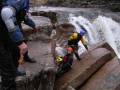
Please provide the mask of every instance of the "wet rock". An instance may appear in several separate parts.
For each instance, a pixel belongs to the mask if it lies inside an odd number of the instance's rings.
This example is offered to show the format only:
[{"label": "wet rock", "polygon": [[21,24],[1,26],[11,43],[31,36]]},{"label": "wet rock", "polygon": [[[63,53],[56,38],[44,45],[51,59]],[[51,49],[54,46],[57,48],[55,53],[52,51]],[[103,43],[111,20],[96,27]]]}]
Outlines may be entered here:
[{"label": "wet rock", "polygon": [[85,81],[101,67],[108,61],[111,59],[112,59],[112,57],[110,51],[104,48],[100,48],[96,49],[92,51],[88,52],[88,54],[83,57],[81,61],[74,61],[72,68],[69,72],[65,73],[62,77],[58,78],[55,82],[55,90],[66,90],[66,89],[69,85],[73,87],[73,88],[77,88],[82,85]]},{"label": "wet rock", "polygon": [[32,42],[28,42],[29,49],[29,53],[30,57],[32,57],[38,62],[33,64],[27,63],[26,63],[23,65],[22,66],[27,73],[27,75],[26,76],[18,77],[16,78],[17,86],[17,90],[53,90],[54,83],[55,77],[55,73],[56,71],[52,55],[51,54],[49,50],[48,52],[49,48],[49,43],[45,43],[41,41],[30,41]]},{"label": "wet rock", "polygon": [[[53,12],[49,15],[47,16],[51,16],[54,17],[53,22],[57,21],[59,24],[63,23],[68,22],[69,13],[70,15],[71,13],[75,15],[76,16],[81,16],[79,15],[83,16],[88,19],[91,20],[95,19],[98,15],[103,15],[109,17],[111,17],[115,20],[120,22],[120,18],[118,13],[116,12],[112,12],[108,9],[103,8],[105,9],[99,8],[74,8],[60,7],[36,7],[35,9],[31,8],[30,12],[32,13],[36,13],[37,16],[42,15],[43,12],[50,13],[48,12]],[[57,16],[57,19],[54,18]]]},{"label": "wet rock", "polygon": [[119,89],[120,81],[120,66],[118,60],[118,59],[116,56],[115,58],[108,62],[98,71],[89,79],[85,85],[82,85],[84,86],[79,89],[80,90],[119,90],[120,88]]},{"label": "wet rock", "polygon": [[95,45],[90,47],[89,49],[90,51],[94,50],[98,48],[106,48],[106,49],[111,51],[111,53],[112,51],[111,56],[114,58],[116,55],[113,49],[112,48],[107,42],[103,41],[101,42],[100,42],[96,44]]},{"label": "wet rock", "polygon": [[73,7],[86,7],[84,8],[88,7],[86,8],[92,8],[90,7],[94,8],[92,7],[97,8],[95,7],[100,8],[109,8],[110,9],[119,11],[120,9],[120,2],[117,0],[109,0],[111,1],[103,0],[69,0],[71,1],[67,0],[47,0],[49,1],[45,3],[48,5],[53,6],[58,6]]},{"label": "wet rock", "polygon": [[66,90],[75,90],[72,86],[68,86]]},{"label": "wet rock", "polygon": [[34,16],[41,16],[46,17],[50,19],[52,24],[58,23],[57,22],[57,13],[51,11],[47,12],[43,11],[34,12],[35,11],[31,12],[31,15]]},{"label": "wet rock", "polygon": [[47,66],[46,70],[43,70],[42,73],[40,80],[40,84],[38,90],[53,90],[55,78],[54,75],[55,77],[55,71],[56,73],[55,69],[48,67]]},{"label": "wet rock", "polygon": [[[25,34],[26,34],[26,38],[28,38],[28,44],[27,42],[29,49],[29,53],[30,57],[34,58],[37,62],[38,63],[29,64],[31,63],[26,63],[21,66],[26,72],[27,75],[26,76],[18,77],[16,79],[17,86],[17,90],[53,90],[55,78],[56,69],[54,64],[54,60],[52,55],[51,52],[51,46],[49,46],[50,40],[50,38],[46,31],[41,31],[35,32],[31,30],[28,28],[24,30]],[[32,41],[29,41],[29,38],[32,38]],[[38,27],[37,27],[38,29],[40,28]],[[36,39],[37,37],[37,41]],[[31,36],[32,35],[34,36]]]}]

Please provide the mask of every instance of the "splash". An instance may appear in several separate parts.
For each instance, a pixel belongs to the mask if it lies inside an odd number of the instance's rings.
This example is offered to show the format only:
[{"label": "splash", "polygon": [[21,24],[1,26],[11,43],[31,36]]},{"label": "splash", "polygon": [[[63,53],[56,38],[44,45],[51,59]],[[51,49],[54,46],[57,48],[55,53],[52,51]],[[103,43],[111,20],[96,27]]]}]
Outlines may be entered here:
[{"label": "splash", "polygon": [[[98,16],[97,20],[96,18],[94,22],[93,21],[94,26],[98,27],[97,28],[97,31],[101,31],[103,33],[99,33],[99,36],[104,37],[103,40],[104,40],[112,47],[119,59],[120,59],[120,39],[119,41],[120,35],[120,28],[119,24],[110,18],[103,16]],[[99,38],[98,36],[97,38]]]},{"label": "splash", "polygon": [[82,27],[86,30],[88,34],[87,35],[88,40],[90,45],[95,44],[96,43],[94,38],[93,35],[93,31],[94,29],[92,25],[89,20],[81,16],[76,17],[76,16],[70,14],[69,17],[69,22],[73,25],[75,26],[75,31],[79,33],[80,33],[80,32],[82,29]]},{"label": "splash", "polygon": [[69,22],[74,25],[76,29],[74,30],[79,33],[80,33],[81,29],[81,26],[84,27],[84,28],[87,32],[88,39],[88,43],[91,45],[95,44],[102,41],[106,41],[113,49],[120,60],[120,25],[116,22],[110,18],[109,17],[101,16],[97,16],[99,17],[95,19],[92,23],[87,19],[81,16],[75,17],[77,16],[71,15],[69,15]]},{"label": "splash", "polygon": [[72,14],[70,14],[68,20],[70,21],[68,22],[75,26],[75,32],[76,32],[80,33],[81,29],[78,25],[77,22],[78,20],[79,19]]}]

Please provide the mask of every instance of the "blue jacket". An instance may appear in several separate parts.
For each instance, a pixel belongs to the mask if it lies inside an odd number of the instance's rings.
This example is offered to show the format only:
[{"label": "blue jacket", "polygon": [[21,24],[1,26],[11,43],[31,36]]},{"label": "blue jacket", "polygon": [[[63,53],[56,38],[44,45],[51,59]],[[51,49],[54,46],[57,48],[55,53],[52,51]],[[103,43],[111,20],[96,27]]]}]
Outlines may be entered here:
[{"label": "blue jacket", "polygon": [[17,11],[19,12],[21,10],[29,10],[29,0],[6,0],[5,4],[8,5],[13,6],[16,10]]},{"label": "blue jacket", "polygon": [[[19,14],[20,12],[24,12],[27,13],[29,9],[29,0],[6,0],[5,5],[9,6],[13,6],[11,7],[15,8],[16,12],[15,16],[12,17],[14,22],[22,22],[18,20],[21,20],[18,18],[20,15]],[[12,32],[9,33],[10,37],[11,38],[13,42],[21,44],[18,42],[22,42],[24,40],[23,37],[24,39],[22,32],[21,33],[21,29],[19,25],[20,24],[15,24],[16,26],[16,30],[15,31],[11,33]],[[35,23],[27,16],[26,18],[26,15],[24,15],[21,17],[25,18],[23,19],[25,23],[26,24],[30,26],[30,27],[35,28]]]}]

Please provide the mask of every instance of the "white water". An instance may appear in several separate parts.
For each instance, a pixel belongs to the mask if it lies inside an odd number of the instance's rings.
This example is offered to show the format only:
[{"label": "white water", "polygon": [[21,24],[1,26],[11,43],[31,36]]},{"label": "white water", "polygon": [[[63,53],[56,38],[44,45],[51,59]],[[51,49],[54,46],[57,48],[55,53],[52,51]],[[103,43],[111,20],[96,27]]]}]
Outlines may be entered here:
[{"label": "white water", "polygon": [[98,16],[98,18],[97,18],[92,22],[91,22],[87,19],[81,16],[75,17],[77,16],[70,15],[69,20],[70,23],[74,25],[76,29],[75,31],[79,33],[81,29],[80,25],[81,26],[82,25],[87,31],[88,41],[89,45],[93,45],[94,44],[102,41],[106,41],[113,49],[120,60],[120,25],[116,22],[110,18],[103,16]]},{"label": "white water", "polygon": [[92,31],[94,30],[93,26],[90,22],[90,21],[85,18],[81,16],[75,17],[74,15],[70,15],[69,18],[69,22],[75,26],[75,31],[79,33],[80,33],[81,29],[81,26],[83,26],[86,30],[88,34],[87,33],[89,44],[92,45],[90,44],[95,44],[95,40],[94,40]]},{"label": "white water", "polygon": [[120,59],[120,28],[119,24],[110,18],[102,16],[98,16],[98,17],[93,23],[94,26],[98,26],[97,27],[99,31],[100,29],[103,34],[102,36],[104,36],[104,39],[102,40],[104,40],[112,47],[119,59]]},{"label": "white water", "polygon": [[78,25],[77,23],[78,19],[77,17],[76,17],[72,14],[70,14],[69,17],[69,21],[71,24],[75,26],[75,32],[76,32],[80,33],[81,29]]}]

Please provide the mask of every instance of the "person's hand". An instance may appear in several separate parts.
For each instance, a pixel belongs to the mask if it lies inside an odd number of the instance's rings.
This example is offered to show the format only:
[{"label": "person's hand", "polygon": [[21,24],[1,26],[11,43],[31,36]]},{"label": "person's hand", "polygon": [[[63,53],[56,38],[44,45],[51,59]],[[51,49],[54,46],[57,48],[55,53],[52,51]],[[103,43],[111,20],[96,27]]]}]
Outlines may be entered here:
[{"label": "person's hand", "polygon": [[23,41],[23,43],[18,46],[18,47],[20,51],[20,55],[24,55],[28,50],[28,48],[27,43],[26,45]]},{"label": "person's hand", "polygon": [[21,53],[19,60],[18,61],[19,65],[25,64],[24,63],[24,57]]},{"label": "person's hand", "polygon": [[20,51],[20,57],[18,61],[19,65],[23,64],[24,62],[24,54],[28,51],[28,47],[23,41],[23,43],[18,46],[18,47]]}]

